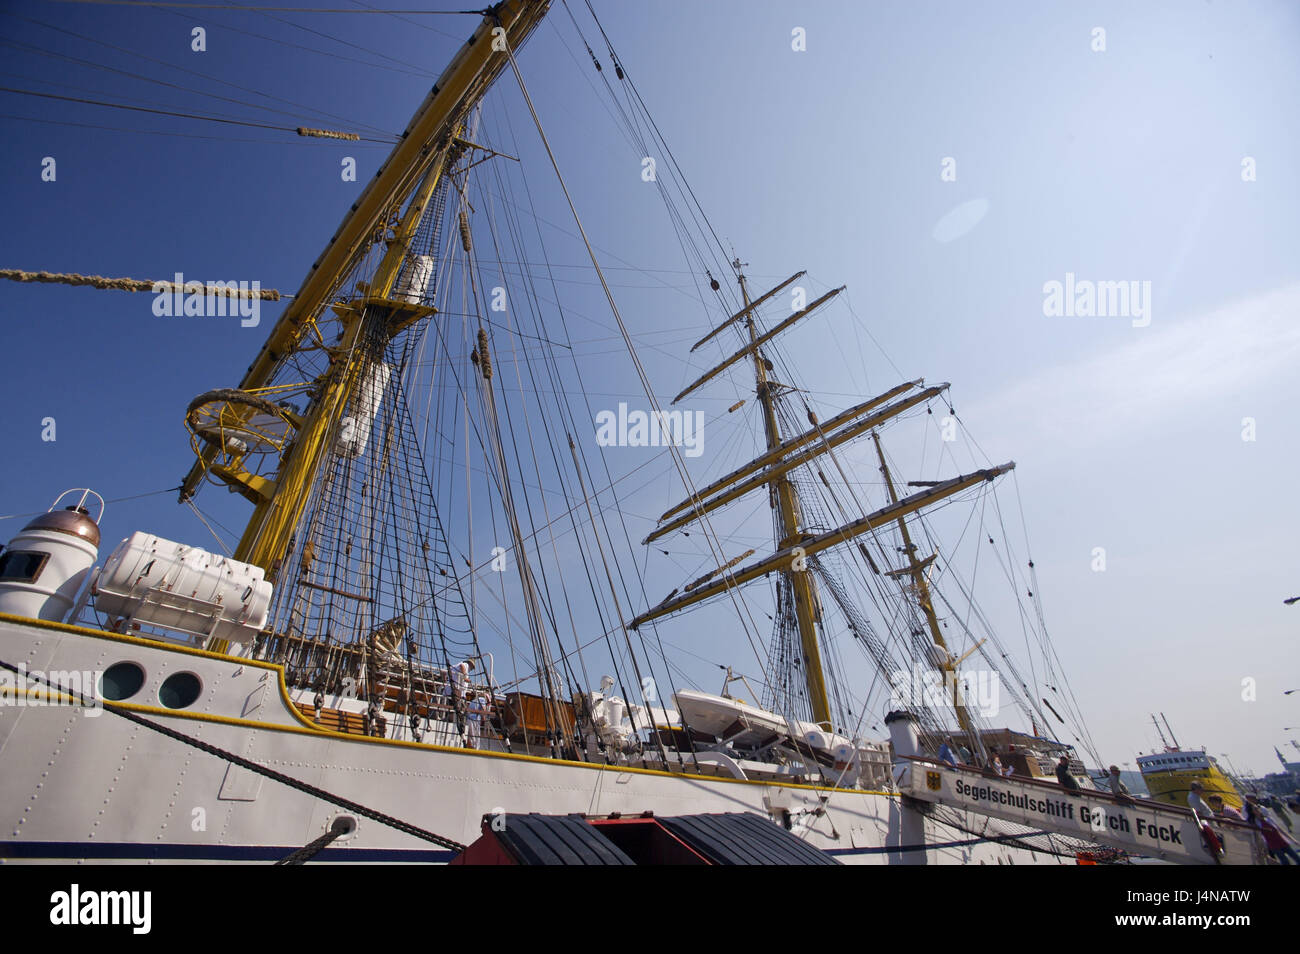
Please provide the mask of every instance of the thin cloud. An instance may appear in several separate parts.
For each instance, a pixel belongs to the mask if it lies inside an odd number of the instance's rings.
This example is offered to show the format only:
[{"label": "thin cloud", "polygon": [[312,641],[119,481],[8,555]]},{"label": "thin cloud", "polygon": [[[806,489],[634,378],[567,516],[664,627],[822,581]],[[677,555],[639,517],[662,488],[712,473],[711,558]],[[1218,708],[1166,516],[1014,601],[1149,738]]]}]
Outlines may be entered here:
[{"label": "thin cloud", "polygon": [[[1300,283],[1238,301],[1198,316],[1161,322],[1159,314],[1149,328],[1132,330],[1132,340],[1109,350],[1042,370],[977,404],[969,419],[1033,427],[1069,435],[1071,443],[1100,441],[1109,436],[1144,429],[1181,412],[1233,396],[1284,373],[1293,375],[1300,360]],[[1112,319],[1044,318],[1049,321],[1107,321]]]}]

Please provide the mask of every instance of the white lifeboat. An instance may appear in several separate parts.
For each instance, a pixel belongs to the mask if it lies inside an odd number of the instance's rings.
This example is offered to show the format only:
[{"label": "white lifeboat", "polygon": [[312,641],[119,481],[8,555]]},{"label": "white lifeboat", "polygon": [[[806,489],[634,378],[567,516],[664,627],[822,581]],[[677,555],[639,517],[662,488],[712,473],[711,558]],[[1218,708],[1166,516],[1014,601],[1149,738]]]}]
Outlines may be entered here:
[{"label": "white lifeboat", "polygon": [[784,717],[740,700],[692,690],[683,690],[675,693],[674,698],[684,724],[699,732],[721,738],[733,736],[742,730],[785,736],[791,735],[787,721]]},{"label": "white lifeboat", "polygon": [[856,758],[857,747],[850,739],[829,731],[814,723],[797,720],[788,720],[783,716],[750,704],[742,700],[691,690],[684,690],[675,693],[675,700],[684,724],[695,730],[721,739],[742,742],[757,742],[777,736],[797,741],[829,757],[837,766],[846,766]]}]

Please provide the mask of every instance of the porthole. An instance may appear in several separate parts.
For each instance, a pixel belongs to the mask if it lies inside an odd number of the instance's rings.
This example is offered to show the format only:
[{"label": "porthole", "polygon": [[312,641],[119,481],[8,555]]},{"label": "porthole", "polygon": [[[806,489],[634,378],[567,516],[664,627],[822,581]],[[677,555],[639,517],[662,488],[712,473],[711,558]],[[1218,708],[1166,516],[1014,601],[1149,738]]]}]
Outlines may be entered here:
[{"label": "porthole", "polygon": [[173,673],[163,683],[159,690],[159,701],[164,707],[172,709],[183,709],[188,707],[196,701],[201,693],[202,685],[199,679],[195,674],[187,672]]},{"label": "porthole", "polygon": [[128,699],[137,693],[145,682],[145,671],[138,665],[131,662],[119,662],[109,667],[103,674],[101,681],[101,695],[104,700],[114,702]]}]

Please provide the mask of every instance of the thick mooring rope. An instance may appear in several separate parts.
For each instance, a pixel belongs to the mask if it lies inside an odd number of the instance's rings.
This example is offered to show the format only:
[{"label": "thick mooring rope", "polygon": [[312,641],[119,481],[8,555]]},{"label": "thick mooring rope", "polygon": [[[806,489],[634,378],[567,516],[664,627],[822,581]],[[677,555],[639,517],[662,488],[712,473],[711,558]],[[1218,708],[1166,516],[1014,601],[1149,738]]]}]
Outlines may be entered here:
[{"label": "thick mooring rope", "polygon": [[0,278],[26,283],[52,283],[92,287],[100,289],[136,292],[181,292],[187,294],[200,293],[211,296],[235,298],[255,298],[277,302],[284,296],[276,289],[245,289],[238,287],[228,287],[230,283],[215,283],[155,281],[124,278],[112,278],[96,275],[83,275],[75,273],[54,273],[43,271],[32,272],[16,269],[0,269]]}]

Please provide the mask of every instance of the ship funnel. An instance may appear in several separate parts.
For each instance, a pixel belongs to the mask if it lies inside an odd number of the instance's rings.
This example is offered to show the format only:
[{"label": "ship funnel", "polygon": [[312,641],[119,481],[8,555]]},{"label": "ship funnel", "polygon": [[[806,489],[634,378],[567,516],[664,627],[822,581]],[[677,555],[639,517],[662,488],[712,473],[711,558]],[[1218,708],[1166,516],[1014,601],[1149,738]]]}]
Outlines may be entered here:
[{"label": "ship funnel", "polygon": [[[895,758],[893,773],[896,789],[905,793],[911,787],[911,773],[918,768],[910,760],[922,756],[917,719],[912,713],[902,710],[888,712],[884,721],[890,732],[892,747]],[[922,845],[926,842],[925,808],[918,802],[905,796],[899,802],[899,840],[902,845]],[[895,860],[905,864],[927,864],[926,851],[902,853]]]},{"label": "ship funnel", "polygon": [[[86,488],[78,488],[61,494],[48,511],[29,522],[0,553],[0,612],[33,618],[63,622],[67,620],[97,558],[104,501],[100,495]],[[91,512],[97,504],[98,512],[94,517]]]}]

